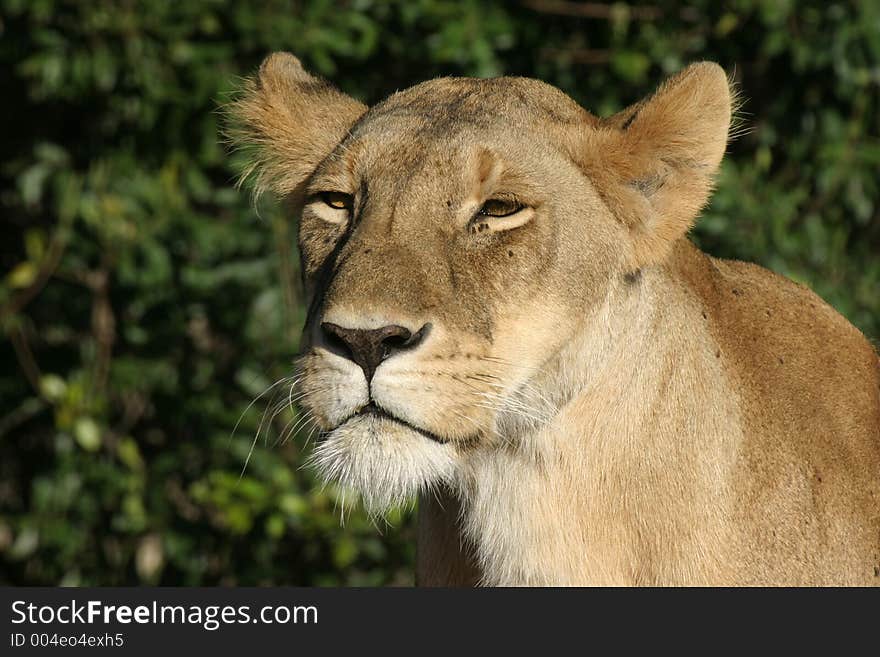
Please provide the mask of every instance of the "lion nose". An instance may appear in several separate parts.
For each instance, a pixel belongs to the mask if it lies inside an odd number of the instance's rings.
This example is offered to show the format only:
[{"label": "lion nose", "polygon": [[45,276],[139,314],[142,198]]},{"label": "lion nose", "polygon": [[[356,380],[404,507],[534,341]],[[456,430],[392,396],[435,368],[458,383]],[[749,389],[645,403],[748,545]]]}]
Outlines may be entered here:
[{"label": "lion nose", "polygon": [[371,380],[376,369],[382,361],[397,353],[414,349],[423,341],[431,325],[427,323],[415,333],[404,327],[397,325],[389,325],[375,329],[346,328],[333,323],[325,322],[320,325],[329,346],[334,347],[337,353],[353,361],[363,369],[368,382]]}]

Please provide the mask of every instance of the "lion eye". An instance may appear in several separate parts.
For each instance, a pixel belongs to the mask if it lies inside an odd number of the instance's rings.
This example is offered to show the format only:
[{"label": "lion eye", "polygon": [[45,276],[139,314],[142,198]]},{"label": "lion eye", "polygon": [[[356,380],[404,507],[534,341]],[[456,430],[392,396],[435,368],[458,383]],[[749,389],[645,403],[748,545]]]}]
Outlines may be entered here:
[{"label": "lion eye", "polygon": [[319,194],[320,200],[326,205],[334,209],[341,210],[345,209],[350,210],[352,206],[352,199],[351,195],[339,192],[323,192]]},{"label": "lion eye", "polygon": [[482,206],[477,214],[490,217],[506,217],[515,214],[524,208],[524,205],[512,199],[501,199],[497,198],[487,200]]}]

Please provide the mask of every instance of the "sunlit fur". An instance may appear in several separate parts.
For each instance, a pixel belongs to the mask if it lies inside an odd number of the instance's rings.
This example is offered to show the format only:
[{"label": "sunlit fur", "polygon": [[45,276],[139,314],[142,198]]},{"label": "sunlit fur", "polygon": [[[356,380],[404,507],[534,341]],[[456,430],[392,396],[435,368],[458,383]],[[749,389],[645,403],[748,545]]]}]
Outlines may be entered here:
[{"label": "sunlit fur", "polygon": [[316,350],[301,359],[295,394],[300,405],[309,410],[310,416],[326,434],[316,448],[310,462],[329,480],[338,482],[357,494],[369,512],[380,515],[392,507],[411,500],[432,487],[452,480],[455,453],[452,447],[429,440],[402,425],[381,418],[353,415],[368,402],[366,381],[362,371],[350,361],[328,353]]},{"label": "sunlit fur", "polygon": [[[734,101],[725,73],[711,62],[691,65],[660,86],[654,94],[606,120],[595,117],[558,90],[536,80],[443,78],[406,88],[370,109],[309,74],[291,54],[272,54],[232,107],[232,141],[254,153],[246,173],[257,191],[273,191],[300,220],[299,242],[309,313],[290,396],[321,435],[312,460],[325,477],[355,491],[372,514],[419,495],[418,583],[427,585],[680,584],[880,584],[880,366],[875,351],[858,330],[808,290],[754,265],[711,258],[685,236],[709,197],[730,130]],[[377,368],[369,387],[362,369],[327,341],[322,322],[359,330],[399,325],[414,333],[430,325],[418,347],[390,354]],[[499,194],[530,210],[503,220],[478,214],[481,205]],[[351,211],[328,210],[318,203],[325,191],[351,198]],[[396,419],[368,412],[370,400]]]},{"label": "sunlit fur", "polygon": [[358,416],[337,427],[316,448],[310,462],[321,471],[328,480],[335,481],[358,493],[361,501],[368,512],[381,514],[390,508],[412,500],[419,494],[429,492],[431,487],[451,481],[455,472],[455,452],[452,447],[427,440],[394,422],[377,418]]}]

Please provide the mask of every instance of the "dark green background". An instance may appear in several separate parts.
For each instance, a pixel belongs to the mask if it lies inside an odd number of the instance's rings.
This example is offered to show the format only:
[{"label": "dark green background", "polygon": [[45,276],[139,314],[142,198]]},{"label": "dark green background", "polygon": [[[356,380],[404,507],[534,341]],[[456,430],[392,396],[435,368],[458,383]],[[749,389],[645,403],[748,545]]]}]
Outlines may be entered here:
[{"label": "dark green background", "polygon": [[342,528],[337,490],[320,488],[303,464],[305,435],[276,444],[295,415],[286,409],[264,425],[245,473],[239,476],[265,411],[284,400],[267,395],[245,410],[254,397],[290,370],[302,317],[293,222],[268,202],[256,211],[233,185],[235,169],[218,138],[218,106],[270,50],[291,49],[311,68],[368,103],[431,75],[534,75],[559,86],[596,113],[608,114],[635,100],[688,61],[712,58],[734,74],[746,98],[743,117],[751,131],[731,145],[713,201],[695,231],[695,239],[712,254],[752,260],[808,284],[874,339],[880,336],[880,176],[880,2],[701,1],[685,5],[659,0],[644,6],[541,0],[514,3],[434,0],[330,2],[0,0],[0,91],[3,125],[0,177],[0,535],[0,584],[363,584],[410,583],[414,549],[411,513],[394,513],[388,526],[375,527],[358,511],[350,512]]}]

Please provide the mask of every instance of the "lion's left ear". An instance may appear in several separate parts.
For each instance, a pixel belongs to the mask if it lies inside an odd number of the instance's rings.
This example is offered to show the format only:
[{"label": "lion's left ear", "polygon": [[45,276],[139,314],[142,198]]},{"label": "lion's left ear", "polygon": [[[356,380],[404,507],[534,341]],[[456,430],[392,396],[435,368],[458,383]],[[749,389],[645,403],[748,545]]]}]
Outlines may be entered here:
[{"label": "lion's left ear", "polygon": [[585,167],[614,213],[630,228],[633,240],[633,265],[637,267],[661,261],[669,252],[674,242],[688,231],[699,212],[709,199],[714,179],[726,147],[732,112],[732,96],[729,82],[723,70],[716,63],[702,62],[691,65],[662,84],[653,95],[607,119],[588,135],[589,143],[583,152]]},{"label": "lion's left ear", "polygon": [[258,74],[247,80],[238,98],[226,108],[226,135],[233,148],[245,150],[249,156],[240,180],[250,183],[256,197],[267,191],[281,198],[288,196],[298,188],[346,135],[352,126],[367,109],[365,105],[341,92],[328,82],[307,72],[296,57],[287,52],[277,52],[268,56],[261,65]]}]

